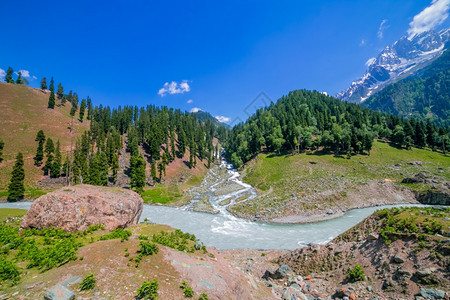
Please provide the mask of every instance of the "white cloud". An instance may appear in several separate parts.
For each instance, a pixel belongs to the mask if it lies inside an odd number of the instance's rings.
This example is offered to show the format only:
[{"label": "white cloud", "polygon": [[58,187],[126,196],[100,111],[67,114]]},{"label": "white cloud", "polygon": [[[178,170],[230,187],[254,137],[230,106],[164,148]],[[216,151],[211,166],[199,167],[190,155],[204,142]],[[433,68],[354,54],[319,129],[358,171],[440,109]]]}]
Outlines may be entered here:
[{"label": "white cloud", "polygon": [[3,69],[0,68],[0,78],[3,79],[5,77],[6,73]]},{"label": "white cloud", "polygon": [[366,44],[366,40],[364,39],[362,39],[359,45],[361,47],[365,45]]},{"label": "white cloud", "polygon": [[197,107],[195,107],[190,110],[191,113],[195,113],[200,111],[204,111],[203,110]]},{"label": "white cloud", "polygon": [[366,66],[367,67],[368,67],[373,64],[376,60],[376,59],[377,58],[373,57],[369,59],[368,59],[365,64]]},{"label": "white cloud", "polygon": [[448,17],[448,11],[450,7],[450,0],[433,0],[430,6],[427,7],[414,17],[410,23],[410,27],[407,32],[409,34],[409,38],[412,38],[413,36],[432,29],[437,26],[443,23]]},{"label": "white cloud", "polygon": [[384,30],[390,27],[388,26],[390,25],[386,25],[387,21],[388,21],[387,19],[383,19],[381,23],[380,24],[377,34],[378,38],[381,39],[383,38]]},{"label": "white cloud", "polygon": [[230,120],[230,118],[225,116],[215,116],[215,117],[218,121],[222,123],[229,122]]},{"label": "white cloud", "polygon": [[22,77],[26,78],[30,78],[31,77],[29,71],[27,70],[19,70],[19,71],[14,73],[16,73],[17,76],[20,71]]},{"label": "white cloud", "polygon": [[188,101],[187,99],[187,104],[190,104],[194,102],[192,101],[194,100],[190,99]]},{"label": "white cloud", "polygon": [[174,81],[170,82],[166,82],[163,87],[158,92],[158,94],[162,97],[163,97],[167,94],[172,94],[170,95],[177,94],[182,94],[190,91],[190,87],[187,80],[183,80],[180,84]]}]

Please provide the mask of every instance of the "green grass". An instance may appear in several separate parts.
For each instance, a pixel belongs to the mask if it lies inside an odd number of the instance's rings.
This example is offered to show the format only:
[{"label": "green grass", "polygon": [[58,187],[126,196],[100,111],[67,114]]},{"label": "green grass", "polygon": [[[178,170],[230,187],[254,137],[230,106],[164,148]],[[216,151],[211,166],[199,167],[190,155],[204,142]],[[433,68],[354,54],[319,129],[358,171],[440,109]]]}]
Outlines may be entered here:
[{"label": "green grass", "polygon": [[184,202],[189,199],[189,195],[184,192],[194,187],[200,185],[203,179],[203,176],[191,176],[188,181],[182,184],[178,185],[166,185],[158,184],[154,187],[145,190],[141,195],[145,203],[149,203],[154,204],[158,203],[161,204],[172,204],[178,202]]},{"label": "green grass", "polygon": [[[331,154],[316,153],[312,154],[308,153],[282,155],[266,154],[261,154],[243,170],[244,180],[258,189],[262,195],[248,202],[244,205],[237,205],[232,208],[236,212],[253,213],[261,211],[271,207],[276,207],[293,196],[300,198],[331,191],[334,193],[326,199],[330,204],[340,201],[346,197],[348,191],[356,189],[374,180],[385,180],[400,183],[403,178],[411,177],[420,172],[427,172],[439,181],[450,180],[450,157],[440,153],[422,149],[402,150],[391,146],[387,143],[375,141],[370,155],[355,155],[349,159]],[[416,190],[427,190],[429,186],[421,184],[407,185],[407,187]],[[312,203],[307,201],[301,204],[304,209],[310,209],[323,203]],[[422,161],[422,166],[406,164],[413,161]]]},{"label": "green grass", "polygon": [[0,210],[0,223],[6,220],[7,218],[20,217],[24,216],[26,214],[27,210],[21,209],[15,209],[3,208],[1,209]]}]

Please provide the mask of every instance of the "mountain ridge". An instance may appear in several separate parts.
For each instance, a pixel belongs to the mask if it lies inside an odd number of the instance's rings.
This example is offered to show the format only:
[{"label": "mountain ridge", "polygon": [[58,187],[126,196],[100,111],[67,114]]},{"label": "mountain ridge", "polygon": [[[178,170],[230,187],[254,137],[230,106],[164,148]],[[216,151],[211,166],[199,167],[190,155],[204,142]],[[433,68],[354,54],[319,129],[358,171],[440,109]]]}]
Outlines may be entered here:
[{"label": "mountain ridge", "polygon": [[421,33],[412,37],[403,36],[393,44],[387,46],[379,53],[377,57],[372,58],[367,61],[367,69],[364,75],[359,79],[351,83],[349,87],[334,96],[341,100],[357,103],[361,103],[388,85],[408,76],[427,66],[443,54],[448,47],[448,43],[450,40],[450,29],[446,28],[439,31],[432,30]]}]

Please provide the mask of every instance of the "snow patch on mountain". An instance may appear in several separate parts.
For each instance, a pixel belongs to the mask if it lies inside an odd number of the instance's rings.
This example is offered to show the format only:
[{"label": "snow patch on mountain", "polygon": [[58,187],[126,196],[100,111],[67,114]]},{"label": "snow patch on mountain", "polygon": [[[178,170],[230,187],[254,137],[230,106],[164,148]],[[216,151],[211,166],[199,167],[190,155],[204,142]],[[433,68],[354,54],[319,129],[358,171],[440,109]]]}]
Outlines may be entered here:
[{"label": "snow patch on mountain", "polygon": [[446,43],[450,42],[450,29],[445,29],[440,31],[431,30],[414,36],[410,39],[406,36],[404,36],[392,45],[386,46],[380,54],[375,58],[371,58],[366,62],[367,70],[365,74],[359,79],[351,83],[350,87],[337,94],[336,97],[342,100],[359,103],[362,102],[375,93],[383,88],[388,84],[396,80],[412,73],[424,67],[440,56],[444,52]]}]

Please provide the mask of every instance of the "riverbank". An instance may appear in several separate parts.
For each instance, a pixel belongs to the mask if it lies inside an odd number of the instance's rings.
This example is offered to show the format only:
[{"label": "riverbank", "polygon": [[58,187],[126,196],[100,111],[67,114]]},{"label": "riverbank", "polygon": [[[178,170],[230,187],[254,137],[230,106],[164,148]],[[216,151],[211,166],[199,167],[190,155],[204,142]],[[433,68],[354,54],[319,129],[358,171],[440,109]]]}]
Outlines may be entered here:
[{"label": "riverbank", "polygon": [[243,167],[241,174],[242,181],[252,185],[258,193],[257,197],[228,207],[228,211],[234,215],[251,221],[281,223],[297,223],[314,222],[337,217],[352,209],[391,204],[417,203],[424,198],[423,194],[430,190],[441,192],[444,197],[450,193],[450,160],[448,156],[428,150],[415,148],[405,151],[378,140],[374,145],[370,155],[356,155],[349,158],[327,153],[305,153],[290,155],[260,154]]}]

